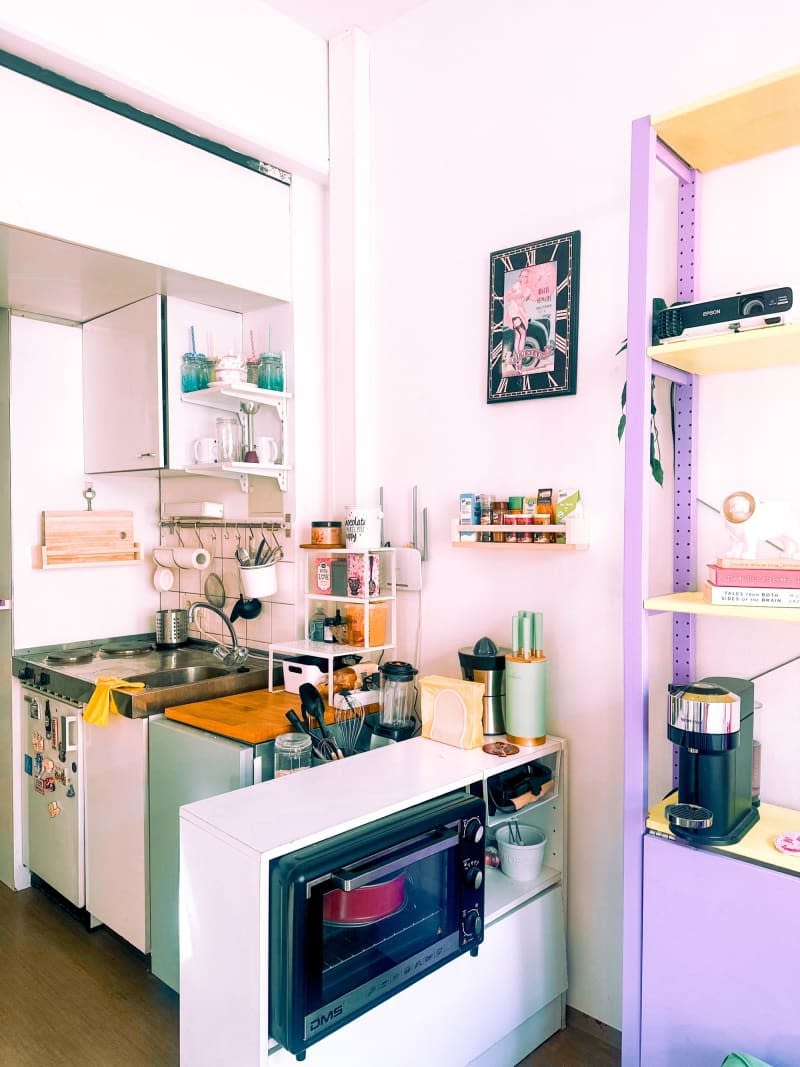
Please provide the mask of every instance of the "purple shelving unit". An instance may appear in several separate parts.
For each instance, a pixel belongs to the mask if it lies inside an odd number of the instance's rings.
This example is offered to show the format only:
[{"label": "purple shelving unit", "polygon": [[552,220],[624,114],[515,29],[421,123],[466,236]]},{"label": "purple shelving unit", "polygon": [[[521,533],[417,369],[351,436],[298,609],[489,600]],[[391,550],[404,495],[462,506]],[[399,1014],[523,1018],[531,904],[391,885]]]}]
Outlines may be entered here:
[{"label": "purple shelving unit", "polygon": [[[645,549],[649,538],[648,497],[651,375],[655,373],[676,383],[675,410],[675,502],[673,572],[673,591],[687,591],[694,587],[696,570],[695,503],[692,455],[694,428],[696,424],[696,394],[691,375],[651,360],[647,353],[652,333],[652,293],[650,273],[651,232],[656,166],[665,165],[678,179],[679,199],[678,267],[677,290],[679,300],[690,300],[694,297],[696,173],[657,139],[648,116],[634,121],[632,130],[627,353],[623,623],[624,633],[624,855],[623,1034],[622,1065],[640,1064],[643,874],[643,841],[648,800],[648,657],[646,616],[642,605],[648,591],[648,561]],[[695,646],[694,617],[675,614],[673,625],[673,674],[676,681],[689,681],[694,673]]]},{"label": "purple shelving unit", "polygon": [[[648,614],[643,605],[648,596],[650,375],[675,382],[673,593],[694,590],[697,571],[695,457],[698,425],[695,375],[653,360],[648,353],[652,331],[655,188],[656,168],[664,165],[678,181],[677,296],[679,300],[695,299],[697,172],[657,136],[655,124],[646,116],[632,123],[631,163],[625,481],[623,626],[624,648],[623,932],[622,1067],[719,1067],[727,1051],[747,1051],[777,1067],[800,1064],[800,968],[800,926],[795,922],[800,904],[800,871],[783,871],[771,858],[748,860],[645,832],[648,809]],[[800,143],[796,101],[800,96],[800,67],[716,98],[679,116],[691,118],[674,139],[675,115],[658,120],[658,132],[701,170],[710,170]],[[673,680],[686,683],[695,677],[695,614],[673,613]],[[677,776],[677,755],[673,753],[673,785]],[[667,694],[654,694],[663,705]]]}]

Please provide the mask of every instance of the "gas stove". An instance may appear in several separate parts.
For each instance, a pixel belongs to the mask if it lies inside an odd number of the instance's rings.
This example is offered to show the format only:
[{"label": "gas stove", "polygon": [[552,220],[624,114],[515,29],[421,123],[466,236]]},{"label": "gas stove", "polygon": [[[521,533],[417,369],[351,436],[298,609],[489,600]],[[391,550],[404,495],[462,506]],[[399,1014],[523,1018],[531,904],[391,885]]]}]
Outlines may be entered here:
[{"label": "gas stove", "polygon": [[77,644],[54,645],[20,650],[12,656],[12,672],[27,688],[51,698],[61,699],[76,705],[85,704],[91,696],[97,676],[104,673],[115,674],[130,669],[130,661],[153,653],[153,634],[144,634],[131,637]]}]

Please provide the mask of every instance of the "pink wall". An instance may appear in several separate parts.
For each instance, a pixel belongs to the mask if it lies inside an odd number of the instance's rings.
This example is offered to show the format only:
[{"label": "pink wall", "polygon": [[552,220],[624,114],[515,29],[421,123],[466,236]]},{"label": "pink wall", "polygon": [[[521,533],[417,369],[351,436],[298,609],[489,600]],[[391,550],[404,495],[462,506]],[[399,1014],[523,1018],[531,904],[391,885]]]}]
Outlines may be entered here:
[{"label": "pink wall", "polygon": [[[623,453],[615,438],[625,363],[613,356],[625,331],[630,120],[681,105],[796,62],[795,39],[800,20],[795,4],[780,2],[767,20],[754,20],[746,3],[671,4],[669,12],[626,0],[613,6],[571,2],[546,7],[520,0],[495,5],[434,0],[371,37],[374,319],[374,355],[379,367],[378,401],[385,413],[367,468],[388,490],[388,536],[404,542],[409,534],[410,485],[417,483],[431,517],[431,561],[425,565],[422,601],[422,671],[456,674],[456,649],[485,633],[506,642],[512,613],[521,607],[545,612],[545,650],[552,660],[549,727],[572,743],[568,898],[570,1004],[614,1026],[620,1026],[621,856],[621,594]],[[582,230],[580,347],[577,397],[487,406],[485,400],[488,256],[492,250],[574,229]],[[589,553],[535,557],[520,550],[472,551],[451,549],[448,530],[462,490],[525,494],[544,486],[580,486],[593,526]],[[754,245],[746,245],[738,273],[714,262],[722,289],[755,274]],[[760,261],[771,267],[777,246],[797,247],[777,232],[767,238]],[[740,194],[732,191],[723,202],[738,215]],[[416,601],[405,607],[409,635],[415,623]],[[754,672],[772,654],[765,649],[751,659]],[[710,289],[716,284],[710,269],[700,276]],[[745,184],[748,197],[764,185]]]}]

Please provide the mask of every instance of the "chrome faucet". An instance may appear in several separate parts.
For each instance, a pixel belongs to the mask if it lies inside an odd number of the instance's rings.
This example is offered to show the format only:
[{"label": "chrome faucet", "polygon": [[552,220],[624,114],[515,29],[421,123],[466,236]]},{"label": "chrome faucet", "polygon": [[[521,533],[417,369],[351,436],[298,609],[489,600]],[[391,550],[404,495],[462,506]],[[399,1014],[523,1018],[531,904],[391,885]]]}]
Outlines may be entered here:
[{"label": "chrome faucet", "polygon": [[217,645],[214,650],[214,654],[227,666],[239,666],[248,658],[248,649],[239,645],[236,633],[229,616],[221,609],[205,601],[192,602],[189,609],[188,618],[189,624],[194,623],[198,610],[207,610],[217,615],[227,627],[230,636],[231,646],[229,650],[225,645]]}]

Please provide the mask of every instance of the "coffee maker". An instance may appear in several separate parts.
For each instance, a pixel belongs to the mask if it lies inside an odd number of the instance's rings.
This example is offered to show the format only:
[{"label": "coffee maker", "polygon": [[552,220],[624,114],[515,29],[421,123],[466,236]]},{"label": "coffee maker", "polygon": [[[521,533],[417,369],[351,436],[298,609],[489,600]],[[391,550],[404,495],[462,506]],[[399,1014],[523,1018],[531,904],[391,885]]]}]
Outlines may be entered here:
[{"label": "coffee maker", "polygon": [[729,845],[739,841],[758,821],[759,816],[752,797],[754,687],[750,681],[728,677],[709,677],[687,685],[669,685],[668,721],[667,735],[679,748],[678,801],[667,807],[666,813],[672,833],[696,845]]}]

